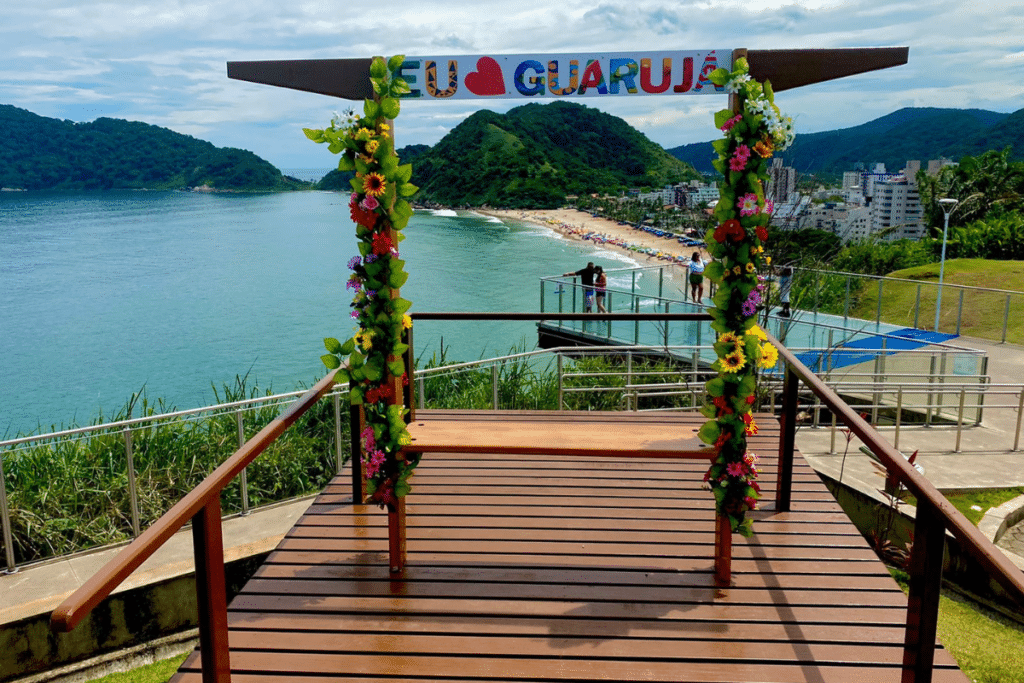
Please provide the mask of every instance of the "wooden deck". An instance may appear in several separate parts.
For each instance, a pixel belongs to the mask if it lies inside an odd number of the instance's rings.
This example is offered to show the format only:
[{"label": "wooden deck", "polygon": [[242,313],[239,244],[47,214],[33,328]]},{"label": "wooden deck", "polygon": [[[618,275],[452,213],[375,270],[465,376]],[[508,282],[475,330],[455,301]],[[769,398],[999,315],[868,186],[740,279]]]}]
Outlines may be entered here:
[{"label": "wooden deck", "polygon": [[[791,513],[772,512],[779,425],[760,418],[761,431],[750,443],[761,459],[765,509],[756,513],[754,538],[733,537],[733,586],[717,590],[713,580],[713,497],[699,485],[707,466],[703,461],[544,455],[428,454],[414,476],[408,504],[408,566],[401,576],[388,575],[387,516],[375,507],[351,504],[348,476],[333,481],[229,606],[232,681],[287,681],[297,683],[330,680],[409,682],[416,681],[688,681],[883,682],[900,680],[907,599],[811,469],[797,456]],[[941,648],[936,654],[935,681],[967,681],[949,655]],[[173,681],[199,682],[199,659],[193,652]],[[704,418],[662,414],[662,418],[692,427]]]}]

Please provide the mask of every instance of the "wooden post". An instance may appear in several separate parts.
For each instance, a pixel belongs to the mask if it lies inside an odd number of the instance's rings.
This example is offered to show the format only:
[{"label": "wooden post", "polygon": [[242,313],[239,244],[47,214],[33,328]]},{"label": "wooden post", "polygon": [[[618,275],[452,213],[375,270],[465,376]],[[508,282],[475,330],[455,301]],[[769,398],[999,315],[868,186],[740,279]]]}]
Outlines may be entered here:
[{"label": "wooden post", "polygon": [[[365,473],[362,462],[362,443],[361,434],[365,426],[365,415],[362,406],[350,404],[349,416],[350,420],[350,430],[351,452],[350,461],[351,467],[352,501],[354,505],[363,504],[366,489],[365,480]],[[354,383],[350,381],[350,395]]]},{"label": "wooden post", "polygon": [[945,526],[935,507],[926,500],[919,499],[916,512],[914,540],[908,569],[910,576],[904,650],[902,683],[931,683],[937,632],[937,619],[941,586],[943,557],[945,545]]},{"label": "wooden post", "polygon": [[732,533],[729,517],[723,514],[715,514],[715,548],[714,571],[715,585],[721,587],[729,586],[731,581]]},{"label": "wooden post", "polygon": [[799,379],[788,363],[785,367],[785,372],[780,421],[781,430],[779,443],[777,480],[776,491],[776,511],[788,512],[791,507],[792,478],[793,474],[797,407]]},{"label": "wooden post", "polygon": [[212,496],[207,504],[193,518],[193,543],[195,557],[202,679],[204,683],[230,683],[231,678],[228,636],[226,588],[220,502],[219,496]]},{"label": "wooden post", "polygon": [[[406,561],[406,534],[405,501],[396,494],[394,503],[388,505],[389,553],[389,565],[391,573],[403,571]],[[385,382],[391,386],[389,404],[406,406],[406,393],[400,376],[394,376],[388,368],[386,372]],[[397,250],[399,244],[398,232],[389,222],[387,236]],[[392,355],[388,357],[388,364],[400,359],[407,368],[409,356],[404,358]],[[395,139],[394,120],[389,120],[389,136],[394,144]],[[400,288],[389,288],[391,300],[398,299],[400,295]],[[380,99],[379,95],[375,95],[375,100],[379,103]],[[396,458],[403,458],[404,454],[398,453]],[[411,386],[412,378],[410,374],[408,378]]]}]

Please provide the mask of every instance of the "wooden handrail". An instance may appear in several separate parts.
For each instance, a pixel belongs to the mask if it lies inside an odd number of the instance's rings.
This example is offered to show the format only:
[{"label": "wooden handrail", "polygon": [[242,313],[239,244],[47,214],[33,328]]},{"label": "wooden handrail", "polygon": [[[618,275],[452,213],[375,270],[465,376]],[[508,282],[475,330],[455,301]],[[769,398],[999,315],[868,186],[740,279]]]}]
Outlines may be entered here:
[{"label": "wooden handrail", "polygon": [[1024,574],[984,534],[950,503],[932,483],[916,469],[864,419],[837,394],[802,363],[796,356],[769,333],[768,339],[779,351],[780,357],[816,396],[875,454],[890,473],[920,501],[926,500],[942,520],[945,527],[1015,599],[1024,604]]},{"label": "wooden handrail", "polygon": [[[212,508],[211,501],[215,501],[219,511],[219,494],[231,481],[304,413],[333,388],[335,372],[330,372],[279,416],[248,441],[221,465],[129,545],[119,553],[54,610],[51,616],[51,626],[58,631],[70,631],[93,609],[178,531],[200,513]],[[215,524],[220,524],[219,514]]]}]

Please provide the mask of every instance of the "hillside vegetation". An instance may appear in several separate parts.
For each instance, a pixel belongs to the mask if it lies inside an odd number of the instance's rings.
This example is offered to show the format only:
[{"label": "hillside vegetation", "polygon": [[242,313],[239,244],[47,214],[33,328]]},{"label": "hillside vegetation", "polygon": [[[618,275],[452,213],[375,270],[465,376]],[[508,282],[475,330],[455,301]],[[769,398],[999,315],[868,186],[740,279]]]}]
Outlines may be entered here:
[{"label": "hillside vegetation", "polygon": [[665,185],[700,176],[687,164],[680,162],[621,119],[573,102],[556,102],[548,105],[528,104],[501,114],[488,111],[475,112],[430,149],[415,149],[407,156],[403,155],[403,161],[413,160],[414,170],[413,180],[421,189],[416,201],[452,205],[547,208],[559,205],[566,195],[600,192],[617,192],[630,187],[660,188]]},{"label": "hillside vegetation", "polygon": [[43,117],[9,105],[0,105],[0,187],[29,190],[156,189],[174,189],[205,186],[222,190],[268,190],[297,189],[308,185],[292,179],[286,179],[277,168],[250,152],[232,148],[219,148],[210,143],[149,124],[102,117],[89,124]]},{"label": "hillside vegetation", "polygon": [[[858,126],[817,133],[799,134],[791,147],[780,155],[785,165],[795,168],[799,173],[818,173],[837,174],[854,169],[855,164],[885,163],[887,170],[901,170],[909,159],[925,161],[942,157],[957,160],[966,155],[977,155],[987,150],[1010,148],[1012,160],[1024,160],[1024,109],[1008,114],[975,109],[905,108]],[[668,150],[670,154],[693,165],[698,171],[712,171],[711,162],[716,156],[709,142],[681,146]]]}]

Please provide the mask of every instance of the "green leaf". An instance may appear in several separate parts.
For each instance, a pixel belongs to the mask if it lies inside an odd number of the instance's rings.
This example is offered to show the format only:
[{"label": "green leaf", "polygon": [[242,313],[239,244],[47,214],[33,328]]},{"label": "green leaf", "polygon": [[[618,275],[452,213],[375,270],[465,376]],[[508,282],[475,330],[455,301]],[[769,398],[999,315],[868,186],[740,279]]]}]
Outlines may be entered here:
[{"label": "green leaf", "polygon": [[406,481],[399,480],[395,485],[394,490],[396,497],[402,498],[406,496],[411,492],[411,488],[410,484]]},{"label": "green leaf", "polygon": [[341,141],[335,140],[330,142],[328,149],[331,154],[338,154],[344,149],[344,145]]},{"label": "green leaf", "polygon": [[354,338],[350,338],[341,345],[340,354],[346,356],[352,354],[355,350],[355,342]]},{"label": "green leaf", "polygon": [[341,385],[348,384],[350,380],[348,371],[344,368],[337,370],[335,377],[335,383]]},{"label": "green leaf", "polygon": [[405,55],[394,55],[388,60],[387,65],[389,71],[393,73],[397,71],[401,68],[403,64],[405,59]]},{"label": "green leaf", "polygon": [[376,120],[381,114],[382,110],[382,106],[373,100],[368,99],[364,101],[364,114],[367,119]]},{"label": "green leaf", "polygon": [[349,399],[351,405],[359,405],[363,404],[363,394],[362,390],[358,387],[352,387],[350,391]]},{"label": "green leaf", "polygon": [[342,349],[341,343],[335,338],[325,338],[323,341],[325,348],[329,353],[334,354],[338,354],[342,353],[341,349]]},{"label": "green leaf", "polygon": [[363,188],[363,182],[361,178],[353,177],[350,181],[350,185],[355,192],[362,192]]},{"label": "green leaf", "polygon": [[[707,265],[705,271],[705,275],[711,280],[716,282],[722,280],[724,273],[724,267],[719,261],[714,261]],[[717,244],[713,239],[705,244],[711,245],[713,243]]]},{"label": "green leaf", "polygon": [[734,116],[732,109],[722,109],[715,113],[714,122],[715,127],[720,129],[728,120]]},{"label": "green leaf", "polygon": [[337,368],[341,366],[341,362],[335,355],[329,354],[325,354],[320,357],[321,360],[328,370],[332,370]]},{"label": "green leaf", "polygon": [[412,303],[409,301],[402,298],[392,300],[392,304],[395,312],[401,314],[406,313],[411,307]]},{"label": "green leaf", "polygon": [[353,171],[355,167],[354,159],[346,154],[339,159],[338,166],[338,171]]},{"label": "green leaf", "polygon": [[408,278],[408,274],[400,270],[393,270],[389,276],[388,283],[392,288],[399,288],[404,285]]},{"label": "green leaf", "polygon": [[[407,352],[409,348],[409,344],[399,343],[393,347],[393,353],[397,355],[401,355]],[[396,374],[401,374],[400,372]]]},{"label": "green leaf", "polygon": [[383,368],[376,362],[368,362],[363,369],[366,379],[372,382],[379,382],[383,377]]},{"label": "green leaf", "polygon": [[390,373],[394,376],[399,377],[405,372],[405,367],[403,359],[398,359],[388,363],[388,369]]},{"label": "green leaf", "polygon": [[370,71],[370,78],[377,79],[385,78],[388,74],[388,68],[382,57],[374,57],[371,62]]},{"label": "green leaf", "polygon": [[355,165],[357,173],[365,176],[369,171],[369,167],[366,162],[362,159],[357,157],[355,160]]},{"label": "green leaf", "polygon": [[380,110],[384,117],[388,119],[396,119],[400,112],[400,104],[398,100],[390,97],[386,97],[381,101]]},{"label": "green leaf", "polygon": [[731,73],[723,68],[717,68],[709,74],[708,79],[717,86],[723,86],[728,82],[731,77]]},{"label": "green leaf", "polygon": [[705,444],[714,444],[720,436],[721,432],[719,425],[714,421],[712,420],[705,423],[698,431],[698,436]]},{"label": "green leaf", "polygon": [[725,382],[720,377],[716,377],[706,383],[706,387],[709,394],[714,397],[719,397],[724,395],[725,387]]},{"label": "green leaf", "polygon": [[399,195],[403,197],[407,197],[412,195],[416,193],[419,188],[411,183],[402,183],[399,188]]},{"label": "green leaf", "polygon": [[312,129],[302,128],[303,132],[308,139],[317,143],[323,143],[325,140],[324,131],[320,129]]},{"label": "green leaf", "polygon": [[396,179],[402,183],[408,183],[411,178],[413,169],[412,164],[406,164],[398,166]]}]

